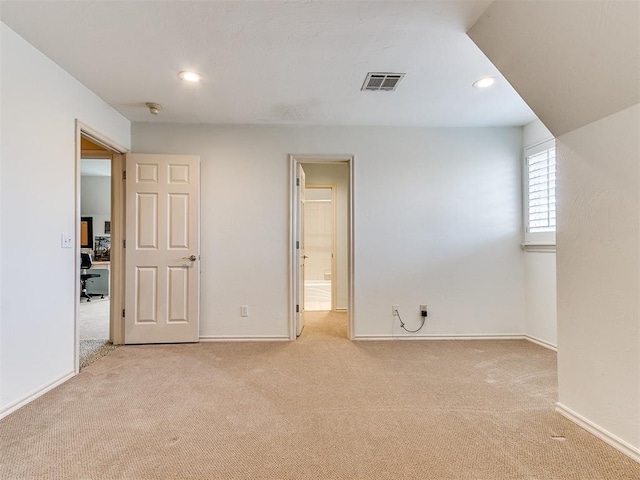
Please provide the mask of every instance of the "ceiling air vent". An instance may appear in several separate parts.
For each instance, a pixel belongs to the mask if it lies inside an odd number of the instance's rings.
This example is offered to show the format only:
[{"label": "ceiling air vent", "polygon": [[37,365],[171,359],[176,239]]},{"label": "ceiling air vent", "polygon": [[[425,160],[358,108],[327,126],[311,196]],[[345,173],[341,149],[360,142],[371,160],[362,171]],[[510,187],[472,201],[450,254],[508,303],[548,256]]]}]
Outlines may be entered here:
[{"label": "ceiling air vent", "polygon": [[363,91],[394,91],[400,81],[405,75],[404,73],[393,73],[369,72],[366,78],[361,89]]}]

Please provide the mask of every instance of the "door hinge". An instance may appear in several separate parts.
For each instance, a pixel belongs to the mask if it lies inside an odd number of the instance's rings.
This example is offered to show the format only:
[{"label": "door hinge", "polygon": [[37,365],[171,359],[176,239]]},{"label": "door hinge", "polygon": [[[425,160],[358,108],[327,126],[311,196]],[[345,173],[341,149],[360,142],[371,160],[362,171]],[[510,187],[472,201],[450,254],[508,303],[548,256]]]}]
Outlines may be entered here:
[{"label": "door hinge", "polygon": [[125,180],[126,180],[126,171],[123,171],[122,179]]},{"label": "door hinge", "polygon": [[299,311],[299,305],[296,305],[296,313],[299,313],[300,309]]},{"label": "door hinge", "polygon": [[296,241],[296,249],[299,249],[299,241]]},{"label": "door hinge", "polygon": [[122,309],[122,318],[125,318],[125,309]]},{"label": "door hinge", "polygon": [[296,186],[300,186],[300,178],[296,178]]},{"label": "door hinge", "polygon": [[122,244],[124,249],[125,247],[126,249],[126,239],[123,239]]}]

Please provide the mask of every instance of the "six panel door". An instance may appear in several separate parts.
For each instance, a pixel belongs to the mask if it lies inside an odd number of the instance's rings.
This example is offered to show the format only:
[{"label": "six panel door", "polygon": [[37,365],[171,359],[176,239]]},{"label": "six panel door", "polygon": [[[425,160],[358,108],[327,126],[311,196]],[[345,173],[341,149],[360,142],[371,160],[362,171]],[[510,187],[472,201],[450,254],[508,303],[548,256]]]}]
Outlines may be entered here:
[{"label": "six panel door", "polygon": [[198,342],[199,334],[199,186],[200,160],[198,156],[142,154],[127,154],[126,159],[126,246],[125,344]]}]

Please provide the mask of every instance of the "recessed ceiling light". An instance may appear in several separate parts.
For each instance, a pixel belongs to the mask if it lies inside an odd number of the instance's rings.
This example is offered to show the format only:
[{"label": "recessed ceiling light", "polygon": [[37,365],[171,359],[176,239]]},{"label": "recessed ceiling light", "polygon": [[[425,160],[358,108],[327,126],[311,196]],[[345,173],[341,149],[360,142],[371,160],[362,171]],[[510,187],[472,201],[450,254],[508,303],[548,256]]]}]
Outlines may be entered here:
[{"label": "recessed ceiling light", "polygon": [[486,76],[479,79],[473,83],[473,87],[478,88],[487,88],[491,86],[495,83],[495,78],[490,76]]},{"label": "recessed ceiling light", "polygon": [[195,72],[185,71],[183,71],[179,72],[179,78],[180,78],[185,81],[190,82],[198,82],[202,80],[202,76],[199,74]]}]

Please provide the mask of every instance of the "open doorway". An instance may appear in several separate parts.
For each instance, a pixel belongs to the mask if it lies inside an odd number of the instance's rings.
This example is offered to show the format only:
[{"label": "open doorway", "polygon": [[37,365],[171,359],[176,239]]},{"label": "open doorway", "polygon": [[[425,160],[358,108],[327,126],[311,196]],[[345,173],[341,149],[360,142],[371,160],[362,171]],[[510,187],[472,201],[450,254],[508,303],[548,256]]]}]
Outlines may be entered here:
[{"label": "open doorway", "polygon": [[80,249],[81,254],[80,275],[81,292],[79,300],[80,304],[78,312],[78,326],[80,342],[80,369],[104,352],[110,342],[110,293],[111,207],[111,191],[112,153],[83,136],[81,140],[80,184]]},{"label": "open doorway", "polygon": [[80,339],[80,369],[110,349],[110,296],[111,246],[111,174],[113,154],[83,135],[81,139],[80,172],[80,290],[77,327]]},{"label": "open doorway", "polygon": [[291,293],[292,297],[291,336],[292,341],[302,334],[304,326],[311,321],[315,329],[323,322],[344,323],[345,337],[352,339],[354,332],[353,260],[353,158],[349,156],[321,156],[293,155],[291,159],[292,185],[292,234]]},{"label": "open doorway", "polygon": [[122,276],[124,265],[122,250],[124,212],[123,207],[122,166],[125,149],[78,122],[76,128],[77,151],[76,156],[77,173],[76,180],[77,203],[76,208],[77,221],[76,234],[77,241],[76,268],[78,274],[75,295],[77,299],[75,317],[76,342],[75,349],[76,373],[84,366],[112,350],[115,345],[122,343],[122,326],[121,317],[123,281]]}]

